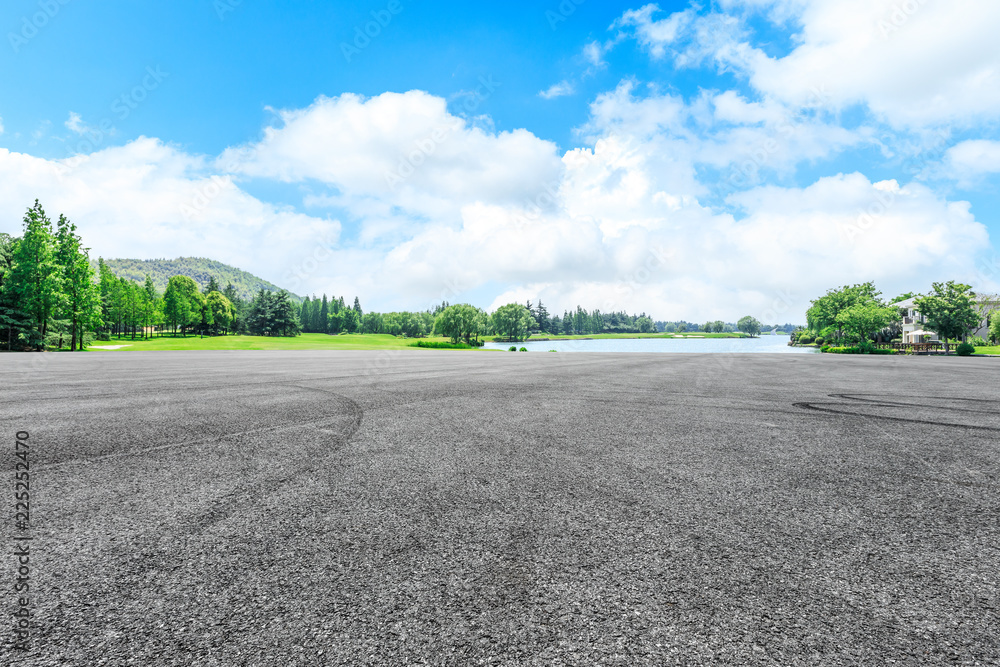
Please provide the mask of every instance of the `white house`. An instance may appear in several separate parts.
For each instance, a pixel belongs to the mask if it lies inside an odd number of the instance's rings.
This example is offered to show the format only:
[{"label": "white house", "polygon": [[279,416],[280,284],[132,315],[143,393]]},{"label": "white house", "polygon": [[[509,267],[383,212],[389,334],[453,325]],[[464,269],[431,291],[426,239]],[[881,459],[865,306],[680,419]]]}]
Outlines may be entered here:
[{"label": "white house", "polygon": [[905,309],[905,313],[902,314],[902,342],[907,344],[914,343],[922,343],[940,340],[936,333],[932,331],[928,331],[923,328],[924,322],[924,316],[916,310],[915,299],[911,298],[891,305],[898,307],[901,311]]},{"label": "white house", "polygon": [[[911,298],[891,305],[898,307],[905,312],[902,317],[902,343],[923,343],[941,340],[936,332],[925,330],[924,325],[924,317],[916,308],[915,299]],[[975,304],[985,316],[977,329],[969,333],[987,339],[989,338],[989,315],[998,308],[997,297],[978,297]]]}]

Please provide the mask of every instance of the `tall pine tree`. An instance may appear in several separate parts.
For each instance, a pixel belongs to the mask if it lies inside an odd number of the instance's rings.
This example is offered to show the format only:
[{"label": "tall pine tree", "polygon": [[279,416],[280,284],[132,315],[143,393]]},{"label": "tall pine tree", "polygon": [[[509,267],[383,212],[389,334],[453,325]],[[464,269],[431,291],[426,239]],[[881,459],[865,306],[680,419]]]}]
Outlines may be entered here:
[{"label": "tall pine tree", "polygon": [[37,199],[34,206],[28,210],[24,218],[24,233],[16,246],[13,257],[13,267],[10,278],[13,292],[22,310],[27,314],[32,330],[29,334],[30,344],[38,349],[44,348],[49,321],[55,314],[62,300],[62,274],[55,255],[55,241],[51,223]]},{"label": "tall pine tree", "polygon": [[62,302],[60,316],[69,322],[70,330],[70,350],[84,349],[84,331],[95,329],[101,325],[101,302],[97,284],[94,281],[94,272],[89,260],[88,249],[83,247],[75,225],[61,215],[57,223],[56,246],[56,258],[62,269],[62,287],[65,298]]}]

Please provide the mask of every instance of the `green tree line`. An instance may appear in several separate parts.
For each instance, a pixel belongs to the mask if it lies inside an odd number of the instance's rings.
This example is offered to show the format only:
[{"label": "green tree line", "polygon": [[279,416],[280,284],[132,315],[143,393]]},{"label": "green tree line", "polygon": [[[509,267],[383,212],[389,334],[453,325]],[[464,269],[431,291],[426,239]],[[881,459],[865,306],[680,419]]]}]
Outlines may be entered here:
[{"label": "green tree line", "polygon": [[[223,289],[213,274],[203,288],[189,275],[171,275],[160,292],[163,276],[119,276],[111,263],[99,258],[95,267],[73,224],[62,215],[54,226],[37,199],[23,219],[23,235],[17,238],[0,233],[0,333],[6,340],[6,349],[85,348],[92,340],[135,339],[168,334],[176,336],[244,334],[267,336],[293,336],[303,332],[328,334],[355,333],[418,337],[436,335],[477,346],[482,336],[491,335],[515,342],[533,335],[579,335],[610,333],[655,333],[660,327],[648,315],[586,310],[582,307],[553,316],[541,301],[505,304],[490,314],[472,305],[443,303],[428,311],[364,312],[357,296],[349,306],[343,297],[305,297],[299,305],[289,292],[261,287],[255,295],[246,297],[246,285],[230,282]],[[730,331],[732,326],[716,320],[703,326],[706,331]],[[162,269],[163,261],[156,260],[154,265]]]}]

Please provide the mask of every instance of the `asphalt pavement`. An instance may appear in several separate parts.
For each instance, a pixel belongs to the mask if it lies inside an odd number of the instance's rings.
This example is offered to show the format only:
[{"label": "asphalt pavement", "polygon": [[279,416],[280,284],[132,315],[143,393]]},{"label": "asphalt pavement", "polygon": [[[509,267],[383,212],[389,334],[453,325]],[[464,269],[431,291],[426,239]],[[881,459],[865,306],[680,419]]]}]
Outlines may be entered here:
[{"label": "asphalt pavement", "polygon": [[[1000,483],[1000,359],[808,355],[524,353],[413,350],[394,352],[104,352],[0,355],[0,421],[3,431],[4,504],[0,602],[13,612],[19,567],[14,547],[30,539],[30,634],[27,651],[17,648],[14,615],[1,625],[0,664],[49,665],[551,665],[758,665],[1000,664]],[[30,527],[15,525],[16,432],[30,435]]]}]

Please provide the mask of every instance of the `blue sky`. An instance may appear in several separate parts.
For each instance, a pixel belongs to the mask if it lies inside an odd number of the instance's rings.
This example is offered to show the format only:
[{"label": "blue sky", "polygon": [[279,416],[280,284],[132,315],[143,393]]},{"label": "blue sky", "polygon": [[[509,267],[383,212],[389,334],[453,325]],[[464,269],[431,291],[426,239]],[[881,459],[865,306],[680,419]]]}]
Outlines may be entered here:
[{"label": "blue sky", "polygon": [[558,310],[576,305],[644,311],[663,319],[735,319],[749,312],[768,322],[801,321],[809,299],[836,285],[873,278],[886,293],[928,289],[931,280],[961,279],[995,292],[999,164],[1000,61],[992,41],[1000,22],[996,2],[898,3],[869,0],[720,0],[714,3],[507,2],[501,3],[175,1],[85,3],[78,0],[13,0],[0,9],[0,172],[0,230],[17,233],[22,212],[35,199],[76,221],[93,253],[109,257],[207,256],[238,265],[299,293],[358,294],[370,309],[422,308],[442,298],[488,307],[539,296]]}]

